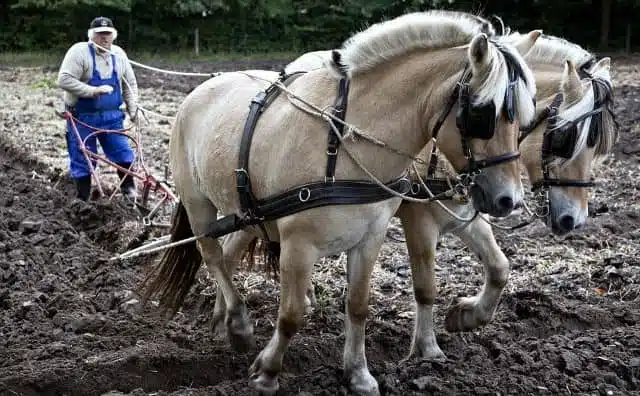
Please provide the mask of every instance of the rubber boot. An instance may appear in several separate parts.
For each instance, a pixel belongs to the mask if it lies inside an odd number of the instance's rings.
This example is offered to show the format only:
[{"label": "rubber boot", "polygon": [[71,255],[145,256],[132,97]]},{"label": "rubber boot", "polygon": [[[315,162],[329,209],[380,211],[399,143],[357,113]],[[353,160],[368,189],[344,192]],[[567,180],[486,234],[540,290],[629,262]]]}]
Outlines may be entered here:
[{"label": "rubber boot", "polygon": [[[119,179],[122,180],[121,187],[121,191],[124,196],[134,201],[137,195],[135,184],[133,177],[125,172],[118,169],[117,172]],[[132,165],[129,163],[117,163],[120,167],[128,169]]]},{"label": "rubber boot", "polygon": [[90,197],[91,189],[91,176],[86,176],[75,179],[77,191],[77,198],[83,201],[88,201]]}]

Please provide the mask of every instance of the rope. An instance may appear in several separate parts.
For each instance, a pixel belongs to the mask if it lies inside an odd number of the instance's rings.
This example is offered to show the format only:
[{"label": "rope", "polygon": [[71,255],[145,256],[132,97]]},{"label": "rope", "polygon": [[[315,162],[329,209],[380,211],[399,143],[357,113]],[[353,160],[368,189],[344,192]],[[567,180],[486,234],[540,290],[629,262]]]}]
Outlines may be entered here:
[{"label": "rope", "polygon": [[[162,69],[142,64],[127,58],[125,60],[132,64],[142,68],[166,74],[187,76],[204,77],[215,77],[225,73],[224,72],[208,73],[203,73],[181,72]],[[137,104],[138,109],[142,110],[143,112],[166,120],[173,121],[175,120],[175,116],[168,116],[148,109],[143,107],[139,104]],[[100,49],[122,60],[124,58],[120,55],[92,41],[90,42]],[[134,91],[127,79],[123,76],[122,79],[129,90]]]},{"label": "rope", "polygon": [[142,68],[162,73],[166,74],[175,75],[187,76],[204,77],[215,77],[224,73],[225,72],[206,73],[186,72],[172,71],[158,68],[146,65],[130,60],[128,61],[133,64]]},{"label": "rope", "polygon": [[138,108],[146,114],[150,114],[155,116],[159,118],[165,119],[170,121],[174,121],[176,117],[175,115],[173,116],[169,116],[156,112],[153,111],[143,107],[140,105],[138,105]]},{"label": "rope", "polygon": [[[174,75],[190,76],[201,77],[215,77],[219,75],[224,74],[224,72],[208,73],[181,72],[162,69],[150,66],[128,59],[127,60],[128,62],[142,68],[162,73]],[[123,58],[120,55],[116,54],[110,50],[103,47],[92,41],[90,42],[96,46],[96,47],[112,55]]]}]

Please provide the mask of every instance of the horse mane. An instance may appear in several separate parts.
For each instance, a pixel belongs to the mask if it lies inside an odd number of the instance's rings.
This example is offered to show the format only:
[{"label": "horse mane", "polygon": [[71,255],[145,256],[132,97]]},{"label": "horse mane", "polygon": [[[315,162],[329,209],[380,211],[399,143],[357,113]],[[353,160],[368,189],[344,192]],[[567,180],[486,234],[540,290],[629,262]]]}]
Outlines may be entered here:
[{"label": "horse mane", "polygon": [[[590,67],[595,61],[595,55],[579,45],[562,38],[550,35],[542,34],[538,39],[533,47],[525,56],[525,60],[555,65],[562,68],[568,59],[579,69]],[[509,41],[515,42],[521,39],[524,35],[516,31],[512,31],[507,34]]]},{"label": "horse mane", "polygon": [[490,36],[495,36],[495,31],[489,23],[480,17],[467,13],[451,11],[435,10],[423,12],[416,12],[405,14],[396,18],[374,24],[364,30],[357,33],[345,41],[340,51],[341,62],[348,74],[352,75],[369,70],[396,57],[403,55],[418,49],[437,49],[468,44],[473,37],[479,33],[484,33]]},{"label": "horse mane", "polygon": [[[344,43],[341,49],[334,51],[332,65],[333,70],[349,77],[372,69],[395,58],[419,49],[437,49],[468,46],[473,37],[482,32],[492,39],[497,34],[489,21],[477,15],[464,12],[437,10],[431,11],[410,13],[372,25],[366,29],[355,34]],[[487,77],[473,94],[473,104],[479,106],[494,101],[497,113],[502,108],[508,83],[507,68],[507,57],[521,65],[526,65],[525,61],[515,48],[503,45],[502,38],[498,40],[490,40],[490,46],[494,47],[495,61],[491,63],[491,68]],[[524,72],[524,81],[518,80],[516,96],[518,115],[522,123],[529,123],[535,115],[535,109],[531,100],[535,92],[535,79],[527,67],[520,67]]]}]

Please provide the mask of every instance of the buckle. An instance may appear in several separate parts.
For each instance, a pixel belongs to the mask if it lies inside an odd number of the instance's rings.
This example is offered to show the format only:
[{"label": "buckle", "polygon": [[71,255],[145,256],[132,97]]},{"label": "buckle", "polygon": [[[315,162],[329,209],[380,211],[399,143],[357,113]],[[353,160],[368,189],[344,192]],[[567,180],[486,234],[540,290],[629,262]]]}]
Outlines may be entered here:
[{"label": "buckle", "polygon": [[236,177],[236,185],[238,190],[242,190],[247,188],[249,185],[249,176],[247,171],[243,168],[239,169],[235,169]]}]

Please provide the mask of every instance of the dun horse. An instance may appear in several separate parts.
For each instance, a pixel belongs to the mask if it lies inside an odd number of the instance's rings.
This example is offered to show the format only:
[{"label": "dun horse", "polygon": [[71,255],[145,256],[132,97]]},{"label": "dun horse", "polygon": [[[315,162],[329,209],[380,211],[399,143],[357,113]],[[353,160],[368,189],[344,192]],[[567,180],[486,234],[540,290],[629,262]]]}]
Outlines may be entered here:
[{"label": "dun horse", "polygon": [[[159,294],[160,303],[175,310],[179,307],[192,284],[202,259],[215,277],[225,303],[225,327],[233,347],[252,345],[253,331],[244,305],[232,281],[228,265],[236,259],[223,250],[216,237],[243,228],[256,236],[280,243],[280,302],[276,331],[250,367],[250,380],[259,391],[276,392],[286,346],[302,324],[305,308],[304,299],[314,264],[321,257],[347,251],[348,291],[345,320],[344,370],[352,390],[360,394],[378,394],[378,384],[368,370],[364,345],[370,276],[389,222],[409,190],[406,174],[412,162],[434,135],[434,128],[441,117],[437,144],[456,170],[474,179],[471,192],[475,209],[500,217],[509,214],[522,200],[520,176],[517,164],[517,136],[520,125],[531,124],[534,114],[535,79],[522,57],[535,43],[540,31],[531,32],[515,44],[489,39],[487,27],[465,13],[427,12],[410,14],[374,25],[350,38],[341,49],[333,52],[329,67],[306,73],[288,84],[289,93],[272,96],[268,106],[262,108],[259,123],[255,112],[248,111],[251,103],[263,105],[265,84],[251,73],[265,77],[265,72],[234,72],[214,78],[194,89],[180,106],[170,143],[171,165],[180,202],[172,225],[172,241],[195,235],[211,235],[196,242],[167,249],[147,287],[145,298]],[[313,112],[306,107],[310,102],[317,109],[329,109],[337,96],[346,125],[337,148],[327,151],[327,111]],[[277,217],[269,216],[282,204],[313,201],[315,194],[332,194],[345,190],[352,194],[338,203],[330,202]],[[219,213],[230,219],[223,233],[210,231],[220,227]],[[445,104],[459,102],[458,110],[442,116]],[[331,132],[340,134],[333,118]],[[280,88],[271,86],[265,91],[266,95]],[[305,98],[304,105],[294,98]],[[269,197],[284,197],[279,202]]]},{"label": "dun horse", "polygon": [[[575,44],[563,39],[551,36],[541,36],[524,58],[532,69],[536,78],[538,107],[536,111],[536,122],[528,128],[524,128],[520,138],[521,161],[539,200],[534,208],[535,214],[546,222],[554,234],[563,235],[581,227],[588,217],[588,188],[593,185],[590,176],[594,164],[610,152],[616,139],[617,131],[613,112],[613,84],[610,74],[610,59],[606,57],[596,62],[594,55]],[[458,217],[473,219],[467,223],[454,218],[437,203],[424,204],[404,201],[396,214],[402,222],[412,267],[412,275],[416,305],[416,318],[409,356],[432,358],[444,358],[443,353],[437,343],[433,326],[433,304],[437,294],[434,271],[437,241],[441,235],[451,232],[461,238],[482,260],[485,267],[483,288],[477,296],[461,299],[448,311],[445,322],[447,331],[465,331],[477,328],[491,320],[508,279],[509,262],[497,244],[490,225],[484,218],[473,217],[474,209],[470,204],[463,205],[450,200],[443,200],[443,204]],[[325,67],[331,51],[315,51],[303,55],[287,66],[287,71],[291,73]],[[252,239],[251,235],[236,233],[225,240],[224,249],[235,252]],[[217,299],[213,323],[219,322],[224,313],[224,301]],[[418,157],[428,160],[431,149],[429,144]],[[516,42],[522,39],[522,34],[512,33],[506,39]],[[425,165],[417,170],[422,174],[429,172]],[[438,161],[446,167],[446,159],[439,157]],[[313,288],[308,294],[313,301]]]}]

